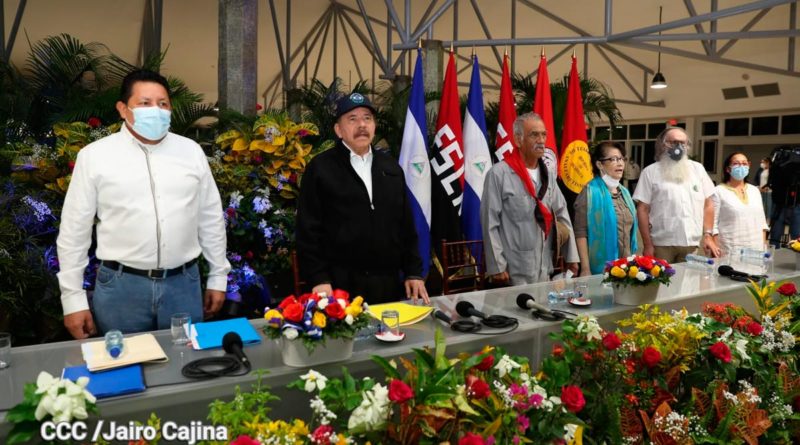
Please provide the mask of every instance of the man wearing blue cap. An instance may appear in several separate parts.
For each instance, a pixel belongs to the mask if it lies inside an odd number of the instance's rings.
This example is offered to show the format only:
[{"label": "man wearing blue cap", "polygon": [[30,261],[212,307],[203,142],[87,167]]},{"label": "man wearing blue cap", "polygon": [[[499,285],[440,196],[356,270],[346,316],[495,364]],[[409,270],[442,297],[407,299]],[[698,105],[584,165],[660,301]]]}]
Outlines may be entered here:
[{"label": "man wearing blue cap", "polygon": [[367,98],[357,92],[337,100],[335,132],[339,138],[335,147],[316,156],[308,165],[302,179],[298,205],[296,238],[300,272],[315,292],[331,294],[333,288],[346,290],[353,296],[362,295],[368,303],[382,303],[407,298],[429,300],[421,275],[422,263],[417,248],[417,236],[410,209],[403,172],[396,160],[389,155],[373,150],[371,144],[376,129],[375,110]]}]

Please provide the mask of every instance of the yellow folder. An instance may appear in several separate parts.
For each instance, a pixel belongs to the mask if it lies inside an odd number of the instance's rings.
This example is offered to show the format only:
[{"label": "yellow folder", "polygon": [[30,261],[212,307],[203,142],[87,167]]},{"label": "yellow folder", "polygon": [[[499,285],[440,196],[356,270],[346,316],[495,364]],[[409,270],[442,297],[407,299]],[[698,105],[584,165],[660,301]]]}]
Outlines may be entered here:
[{"label": "yellow folder", "polygon": [[414,324],[420,321],[429,315],[433,311],[433,307],[427,306],[420,306],[399,302],[395,302],[391,303],[379,304],[369,306],[369,314],[380,321],[382,312],[388,310],[393,310],[398,312],[399,316],[399,322],[401,326],[406,326]]},{"label": "yellow folder", "polygon": [[82,343],[81,348],[83,357],[86,362],[89,371],[96,371],[110,369],[133,364],[152,361],[166,361],[169,359],[152,333],[123,337],[123,350],[119,357],[113,358],[109,355],[105,348],[105,340]]}]

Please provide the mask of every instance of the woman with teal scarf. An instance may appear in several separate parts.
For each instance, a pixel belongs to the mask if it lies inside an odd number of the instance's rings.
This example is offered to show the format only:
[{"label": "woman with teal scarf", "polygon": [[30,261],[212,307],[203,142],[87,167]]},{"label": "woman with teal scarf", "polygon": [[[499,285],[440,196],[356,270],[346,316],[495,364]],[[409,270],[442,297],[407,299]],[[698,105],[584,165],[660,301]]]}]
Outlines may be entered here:
[{"label": "woman with teal scarf", "polygon": [[591,156],[594,174],[594,178],[585,186],[575,201],[575,219],[574,230],[581,263],[580,275],[585,276],[602,273],[606,262],[617,258],[629,256],[637,251],[638,247],[636,238],[637,226],[635,206],[628,190],[620,182],[626,162],[625,148],[619,142],[605,141],[596,145]]}]

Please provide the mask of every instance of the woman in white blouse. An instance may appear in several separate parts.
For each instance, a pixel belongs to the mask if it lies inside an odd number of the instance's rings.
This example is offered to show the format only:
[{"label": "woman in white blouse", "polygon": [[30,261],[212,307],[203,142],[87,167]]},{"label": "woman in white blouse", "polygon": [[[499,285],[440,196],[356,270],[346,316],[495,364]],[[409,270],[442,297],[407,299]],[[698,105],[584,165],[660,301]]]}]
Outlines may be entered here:
[{"label": "woman in white blouse", "polygon": [[724,162],[723,183],[717,186],[712,197],[715,211],[714,224],[714,232],[717,243],[724,252],[730,252],[732,248],[748,247],[760,250],[764,249],[766,238],[766,232],[769,227],[766,223],[760,192],[758,188],[745,182],[749,172],[750,163],[743,153],[736,152],[728,156]]}]

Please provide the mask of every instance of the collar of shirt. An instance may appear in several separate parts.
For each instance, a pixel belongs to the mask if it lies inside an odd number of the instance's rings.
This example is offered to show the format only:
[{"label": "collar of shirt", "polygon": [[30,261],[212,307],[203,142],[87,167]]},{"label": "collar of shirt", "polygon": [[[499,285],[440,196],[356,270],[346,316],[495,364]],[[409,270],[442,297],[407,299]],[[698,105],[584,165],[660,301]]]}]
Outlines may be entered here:
[{"label": "collar of shirt", "polygon": [[154,144],[147,144],[138,139],[131,131],[128,127],[127,122],[123,122],[121,130],[122,134],[126,135],[133,143],[150,152],[161,146],[169,137],[169,131],[163,139]]},{"label": "collar of shirt", "polygon": [[350,161],[351,165],[365,186],[371,203],[373,198],[372,184],[371,169],[374,156],[372,148],[370,147],[368,152],[362,156],[355,153],[352,148],[342,141],[343,145],[350,151]]}]

